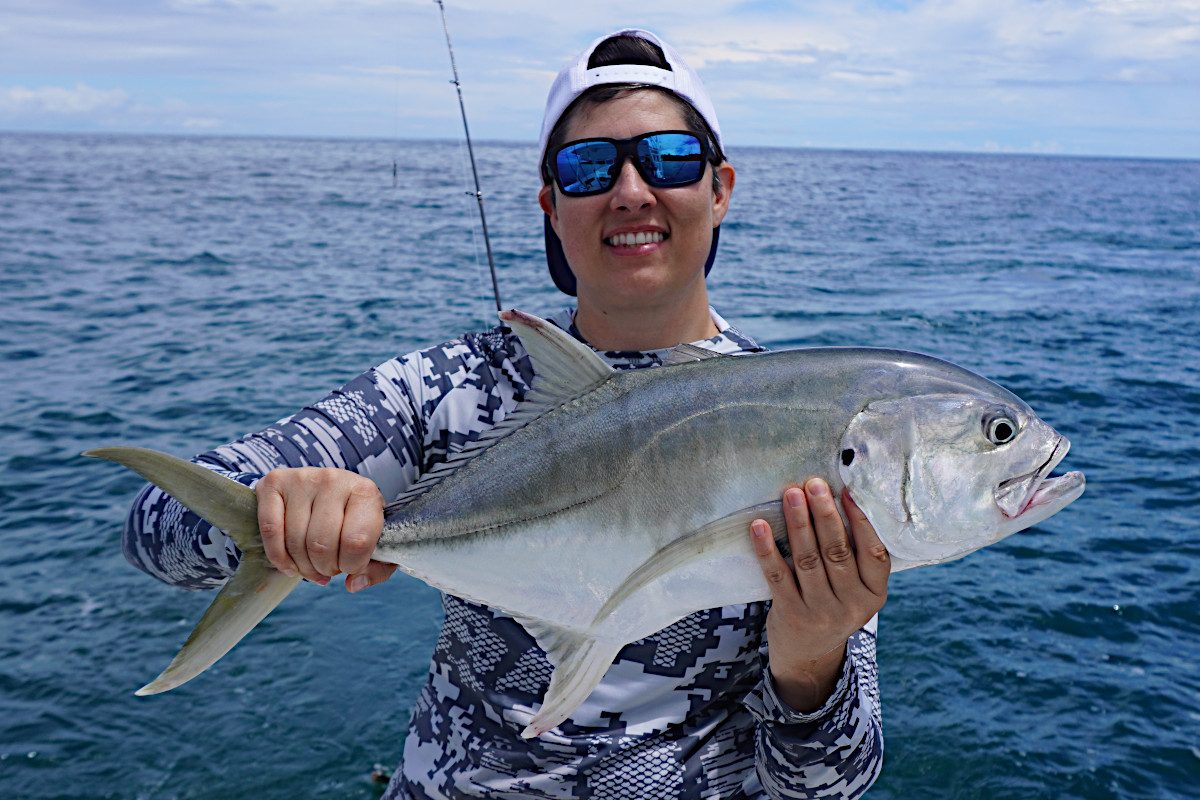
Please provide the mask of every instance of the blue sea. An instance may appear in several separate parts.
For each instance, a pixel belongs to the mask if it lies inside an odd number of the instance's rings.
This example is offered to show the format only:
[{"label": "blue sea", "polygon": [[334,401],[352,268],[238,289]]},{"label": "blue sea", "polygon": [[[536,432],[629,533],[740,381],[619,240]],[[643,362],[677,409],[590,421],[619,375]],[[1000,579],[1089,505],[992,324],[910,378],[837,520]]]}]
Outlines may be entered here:
[{"label": "blue sea", "polygon": [[[132,694],[167,663],[212,598],[163,586],[127,565],[118,548],[124,514],[141,481],[130,473],[77,455],[91,446],[134,443],[187,456],[266,425],[386,358],[493,323],[493,301],[462,143],[0,134],[0,798],[376,798],[371,771],[393,769],[440,622],[437,593],[404,575],[359,596],[305,584],[231,654],[188,686],[162,696]],[[769,347],[879,345],[928,352],[989,376],[1021,395],[1075,444],[1063,467],[1087,473],[1086,496],[1047,522],[958,562],[898,574],[892,581],[879,641],[887,761],[871,799],[1196,798],[1200,787],[1200,162],[1053,157],[734,148],[737,185],[710,286],[715,307]],[[476,148],[504,304],[543,314],[565,305],[545,274],[533,145],[484,143]]]}]

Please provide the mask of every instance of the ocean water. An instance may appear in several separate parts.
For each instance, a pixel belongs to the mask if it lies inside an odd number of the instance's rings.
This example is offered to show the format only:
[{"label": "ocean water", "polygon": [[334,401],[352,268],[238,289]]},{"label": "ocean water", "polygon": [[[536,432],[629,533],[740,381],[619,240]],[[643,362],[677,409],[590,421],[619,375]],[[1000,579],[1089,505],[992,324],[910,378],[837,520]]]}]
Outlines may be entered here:
[{"label": "ocean water", "polygon": [[[461,145],[456,143],[0,134],[0,727],[0,798],[375,798],[370,772],[399,761],[409,707],[422,683],[440,620],[436,592],[403,575],[356,598],[337,588],[302,587],[228,657],[181,690],[144,699],[132,693],[166,664],[212,597],[160,585],[126,564],[119,550],[120,526],[140,479],[77,454],[88,447],[127,442],[188,455],[264,426],[383,359],[491,322],[493,302]],[[1083,499],[1043,524],[956,563],[896,575],[881,619],[880,658],[887,759],[871,798],[1194,798],[1200,781],[1200,431],[1200,162],[734,148],[739,177],[710,286],[715,306],[734,323],[769,346],[880,345],[923,351],[962,364],[1011,388],[1075,444],[1062,468],[1083,469],[1090,483]],[[564,305],[544,273],[532,145],[476,145],[504,303],[541,314]]]}]

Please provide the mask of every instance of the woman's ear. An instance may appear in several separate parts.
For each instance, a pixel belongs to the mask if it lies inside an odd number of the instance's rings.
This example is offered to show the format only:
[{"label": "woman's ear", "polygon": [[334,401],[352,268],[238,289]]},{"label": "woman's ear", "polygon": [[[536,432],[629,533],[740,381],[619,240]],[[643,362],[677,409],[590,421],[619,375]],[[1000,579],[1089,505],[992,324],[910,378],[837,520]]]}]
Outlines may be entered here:
[{"label": "woman's ear", "polygon": [[542,187],[538,195],[538,201],[540,206],[545,213],[551,217],[552,225],[556,225],[557,221],[556,216],[556,205],[553,186],[548,184]]},{"label": "woman's ear", "polygon": [[713,227],[719,226],[728,209],[731,193],[735,184],[736,172],[732,165],[728,161],[724,161],[712,168],[718,180],[713,193]]}]

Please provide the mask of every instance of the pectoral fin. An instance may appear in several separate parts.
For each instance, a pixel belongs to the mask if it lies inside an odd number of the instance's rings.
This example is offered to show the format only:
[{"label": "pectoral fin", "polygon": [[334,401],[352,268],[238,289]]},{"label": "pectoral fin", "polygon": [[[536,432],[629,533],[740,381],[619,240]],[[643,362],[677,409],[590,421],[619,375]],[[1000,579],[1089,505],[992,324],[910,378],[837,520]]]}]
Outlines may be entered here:
[{"label": "pectoral fin", "polygon": [[641,589],[690,561],[715,549],[729,546],[750,548],[749,537],[750,524],[756,519],[764,519],[771,525],[777,545],[785,557],[791,556],[781,502],[775,501],[738,510],[664,546],[628,576],[603,605],[592,622],[593,627],[606,618]]}]

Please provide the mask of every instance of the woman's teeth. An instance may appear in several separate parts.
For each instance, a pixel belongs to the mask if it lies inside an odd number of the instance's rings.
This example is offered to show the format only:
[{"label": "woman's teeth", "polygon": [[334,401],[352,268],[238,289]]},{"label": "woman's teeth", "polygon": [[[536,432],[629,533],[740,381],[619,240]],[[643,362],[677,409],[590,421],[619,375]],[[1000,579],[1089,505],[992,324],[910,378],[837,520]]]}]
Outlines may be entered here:
[{"label": "woman's teeth", "polygon": [[657,243],[665,240],[665,235],[660,232],[639,232],[637,233],[627,233],[617,234],[608,238],[605,242],[611,246],[624,247],[630,247],[652,243]]}]

